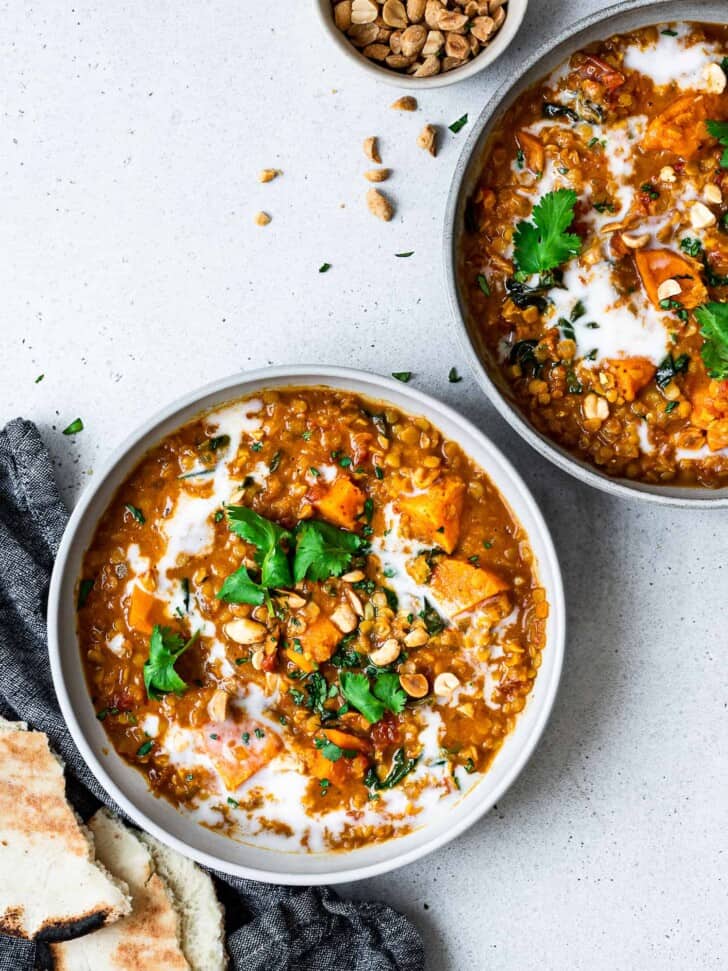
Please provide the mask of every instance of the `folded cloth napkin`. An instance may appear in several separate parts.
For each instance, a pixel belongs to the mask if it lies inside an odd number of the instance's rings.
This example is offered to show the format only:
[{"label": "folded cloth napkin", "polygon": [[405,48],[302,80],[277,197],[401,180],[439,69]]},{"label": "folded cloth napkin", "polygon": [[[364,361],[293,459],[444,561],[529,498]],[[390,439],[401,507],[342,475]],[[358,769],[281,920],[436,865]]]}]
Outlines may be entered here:
[{"label": "folded cloth napkin", "polygon": [[[54,749],[65,761],[69,797],[84,819],[102,803],[120,812],[91,774],[75,746],[61,716],[52,686],[46,643],[46,600],[52,565],[68,516],[56,485],[50,458],[34,424],[18,418],[0,431],[0,716],[27,721],[32,728],[47,733]],[[264,884],[215,873],[227,909],[229,954],[234,971],[422,971],[425,955],[419,933],[409,920],[383,903],[343,901],[329,888],[289,888]],[[0,935],[0,971],[31,971],[36,959],[34,944]]]}]

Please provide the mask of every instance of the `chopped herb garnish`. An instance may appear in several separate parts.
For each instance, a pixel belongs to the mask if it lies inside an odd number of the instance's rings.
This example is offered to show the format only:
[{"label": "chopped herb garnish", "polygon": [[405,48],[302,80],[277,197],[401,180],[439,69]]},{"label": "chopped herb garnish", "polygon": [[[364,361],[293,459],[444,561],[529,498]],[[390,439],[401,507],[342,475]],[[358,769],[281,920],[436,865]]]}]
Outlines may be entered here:
[{"label": "chopped herb garnish", "polygon": [[146,522],[145,518],[142,512],[139,508],[135,506],[130,503],[125,504],[125,508],[132,516],[138,523],[143,524]]},{"label": "chopped herb garnish", "polygon": [[189,686],[177,673],[174,666],[183,653],[199,638],[200,632],[196,631],[187,641],[168,627],[155,625],[150,638],[148,659],[144,662],[143,673],[144,681],[148,697],[153,700],[157,700],[163,695],[171,692],[182,694]]},{"label": "chopped herb garnish", "polygon": [[373,688],[366,674],[343,671],[339,677],[341,692],[345,699],[371,723],[379,722],[386,710],[399,714],[405,707],[407,696],[399,684],[399,676],[393,672],[383,672],[376,675]]},{"label": "chopped herb garnish", "polygon": [[519,148],[517,152],[516,159],[516,165],[519,170],[521,170],[524,168],[525,160],[525,155],[522,149]]},{"label": "chopped herb garnish", "polygon": [[288,692],[292,698],[295,703],[300,706],[304,705],[306,700],[304,694],[299,690],[295,688],[289,688]]},{"label": "chopped herb garnish", "polygon": [[572,369],[568,369],[566,378],[567,392],[571,394],[579,394],[583,392],[583,387],[576,374]]},{"label": "chopped herb garnish", "polygon": [[256,738],[261,739],[265,737],[265,731],[259,728],[256,728],[254,731]]},{"label": "chopped herb garnish", "polygon": [[326,795],[330,786],[329,780],[324,778],[319,780],[320,792],[322,797]]},{"label": "chopped herb garnish", "polygon": [[490,296],[491,292],[489,284],[485,275],[481,273],[477,275],[477,282],[481,290],[486,296]]},{"label": "chopped herb garnish", "polygon": [[256,441],[251,444],[251,450],[255,452],[259,452],[262,448],[263,444],[262,441]]},{"label": "chopped herb garnish", "polygon": [[275,452],[272,458],[269,466],[270,472],[275,472],[279,468],[281,459],[281,454],[280,450]]},{"label": "chopped herb garnish", "polygon": [[578,114],[568,107],[552,102],[544,102],[542,105],[542,114],[544,118],[550,118],[565,117],[576,124],[580,119]]},{"label": "chopped herb garnish", "polygon": [[668,28],[661,31],[661,34],[669,36],[678,36],[678,32],[674,30]]},{"label": "chopped herb garnish", "polygon": [[248,744],[250,740],[250,733],[246,731],[242,733],[241,738],[244,744]]},{"label": "chopped herb garnish", "polygon": [[318,469],[314,467],[310,467],[309,469],[309,473],[315,478],[319,477],[321,473]]},{"label": "chopped herb garnish", "polygon": [[533,209],[531,222],[521,221],[517,224],[514,236],[514,260],[520,272],[530,274],[541,273],[555,268],[580,252],[582,241],[578,235],[567,232],[573,221],[577,196],[572,189],[559,189],[545,194]]},{"label": "chopped herb garnish", "polygon": [[690,359],[687,354],[680,355],[676,358],[673,358],[672,354],[668,354],[658,366],[655,376],[655,380],[658,386],[663,389],[672,381],[677,374],[687,371]]},{"label": "chopped herb garnish", "polygon": [[77,609],[80,609],[84,607],[87,601],[95,581],[92,579],[82,579],[79,584],[77,602]]},{"label": "chopped herb garnish", "polygon": [[245,656],[237,658],[236,659],[235,661],[236,665],[240,666],[250,661],[250,656]]},{"label": "chopped herb garnish", "polygon": [[419,613],[419,617],[424,620],[427,631],[431,636],[441,633],[447,626],[445,622],[437,611],[425,597],[423,603],[423,608]]},{"label": "chopped herb garnish", "polygon": [[370,769],[365,777],[365,784],[368,788],[378,790],[391,789],[416,767],[419,757],[407,758],[404,748],[399,748],[394,753],[390,770],[385,779],[380,780],[374,768]]},{"label": "chopped herb garnish", "polygon": [[463,378],[459,375],[456,367],[452,367],[448,374],[448,381],[451,383],[459,383]]},{"label": "chopped herb garnish", "polygon": [[680,241],[680,246],[683,251],[694,258],[699,258],[702,251],[702,245],[699,239],[689,237],[685,237]]},{"label": "chopped herb garnish", "polygon": [[104,721],[108,715],[115,715],[119,714],[119,709],[116,707],[108,707],[103,709],[96,713],[96,716],[99,721]]},{"label": "chopped herb garnish", "polygon": [[660,193],[658,189],[650,182],[645,182],[640,186],[640,190],[648,196],[652,201],[659,199]]},{"label": "chopped herb garnish", "polygon": [[232,797],[228,796],[227,799],[227,804],[233,808],[238,808],[239,806],[239,802],[235,799]]},{"label": "chopped herb garnish", "polygon": [[182,474],[177,477],[178,480],[184,480],[189,479],[195,477],[209,475],[215,472],[215,467],[207,468],[197,469],[187,473]]},{"label": "chopped herb garnish", "polygon": [[351,458],[347,456],[342,456],[339,460],[339,465],[344,468],[347,468],[351,466],[352,462]]},{"label": "chopped herb garnish", "polygon": [[220,509],[215,512],[214,517],[214,522],[217,523],[221,522],[224,519],[225,513],[223,509]]},{"label": "chopped herb garnish", "polygon": [[375,466],[375,476],[378,480],[382,480],[384,477],[384,473],[383,469],[379,466]]},{"label": "chopped herb garnish", "polygon": [[214,452],[229,445],[231,440],[229,435],[223,434],[209,439],[201,444],[199,448],[200,451],[210,451]]},{"label": "chopped herb garnish", "polygon": [[593,207],[597,212],[602,213],[606,211],[613,213],[615,209],[614,205],[608,201],[601,201],[593,203]]},{"label": "chopped herb garnish", "polygon": [[392,372],[392,377],[399,381],[404,383],[408,383],[411,377],[412,373],[411,371],[401,371],[399,372]]},{"label": "chopped herb garnish", "polygon": [[68,425],[61,433],[67,436],[71,436],[80,433],[84,428],[84,424],[81,418],[77,418]]},{"label": "chopped herb garnish", "polygon": [[293,573],[296,584],[306,577],[316,582],[325,580],[332,576],[339,576],[345,572],[348,567],[352,557],[362,547],[362,541],[358,534],[339,529],[327,523],[312,520],[300,523],[296,531],[296,548]]},{"label": "chopped herb garnish", "polygon": [[150,739],[140,745],[136,753],[138,757],[143,757],[147,755],[151,752],[153,745],[153,741]]},{"label": "chopped herb garnish", "polygon": [[483,542],[483,546],[486,550],[490,550],[493,546],[493,541],[491,540],[484,540]]},{"label": "chopped herb garnish", "polygon": [[319,273],[326,273],[331,267],[333,265],[327,262],[324,262],[319,268]]},{"label": "chopped herb garnish", "polygon": [[664,409],[666,414],[671,413],[678,405],[678,401],[669,401]]},{"label": "chopped herb garnish", "polygon": [[399,258],[408,258],[414,255],[414,251],[407,251],[409,252],[396,253],[395,256]]},{"label": "chopped herb garnish", "polygon": [[466,113],[450,125],[448,126],[450,131],[454,133],[458,133],[468,122],[468,114]]},{"label": "chopped herb garnish", "polygon": [[706,126],[710,134],[717,139],[724,150],[721,157],[720,164],[722,168],[728,168],[728,122],[723,121],[707,120]]},{"label": "chopped herb garnish", "polygon": [[701,326],[701,335],[706,339],[701,351],[701,356],[708,372],[711,377],[718,380],[728,379],[728,303],[709,302],[695,309],[694,313],[696,319]]}]

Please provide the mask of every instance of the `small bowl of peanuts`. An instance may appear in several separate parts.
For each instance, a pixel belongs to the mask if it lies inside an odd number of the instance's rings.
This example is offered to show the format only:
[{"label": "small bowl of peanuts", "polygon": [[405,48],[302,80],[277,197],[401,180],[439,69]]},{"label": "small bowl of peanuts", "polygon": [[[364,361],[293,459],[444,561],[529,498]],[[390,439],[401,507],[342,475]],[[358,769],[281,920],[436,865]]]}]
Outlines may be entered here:
[{"label": "small bowl of peanuts", "polygon": [[508,46],[517,32],[524,17],[528,0],[315,0],[321,20],[339,50],[374,77],[400,87],[413,88],[445,86],[472,76],[492,63]]}]

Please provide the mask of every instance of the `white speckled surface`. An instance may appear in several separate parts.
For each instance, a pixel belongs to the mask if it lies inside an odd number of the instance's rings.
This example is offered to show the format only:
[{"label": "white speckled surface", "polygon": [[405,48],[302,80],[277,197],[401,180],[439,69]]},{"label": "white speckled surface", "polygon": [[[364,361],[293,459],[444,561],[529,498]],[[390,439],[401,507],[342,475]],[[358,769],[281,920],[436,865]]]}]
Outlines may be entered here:
[{"label": "white speckled surface", "polygon": [[[399,872],[349,888],[357,896],[382,895],[420,923],[428,945],[430,969],[724,968],[726,947],[728,700],[726,514],[626,504],[575,483],[524,446],[484,400],[469,375],[449,385],[452,364],[465,369],[451,330],[441,281],[441,222],[448,182],[461,142],[444,127],[466,111],[474,116],[495,84],[544,38],[550,22],[560,24],[599,7],[585,0],[532,0],[526,24],[496,73],[424,96],[415,116],[387,110],[397,91],[369,81],[335,58],[304,0],[284,0],[285,29],[249,3],[0,3],[0,292],[4,379],[0,382],[0,421],[22,414],[38,422],[55,458],[67,500],[72,503],[97,464],[148,413],[186,389],[237,369],[298,361],[352,364],[376,371],[412,369],[417,385],[459,407],[486,430],[513,460],[530,485],[552,527],[562,561],[570,619],[566,673],[554,717],[527,772],[496,809],[456,844]],[[398,202],[396,219],[388,226],[372,219],[363,205],[366,135],[380,134],[383,160],[395,173],[387,189]],[[415,148],[415,137],[426,120],[443,126],[443,146],[436,160]],[[284,176],[267,186],[256,183],[260,167],[282,167]],[[71,440],[59,430],[81,415],[86,430]],[[273,223],[261,230],[252,221],[259,208],[273,215]],[[326,260],[334,265],[326,275],[317,268]]]}]

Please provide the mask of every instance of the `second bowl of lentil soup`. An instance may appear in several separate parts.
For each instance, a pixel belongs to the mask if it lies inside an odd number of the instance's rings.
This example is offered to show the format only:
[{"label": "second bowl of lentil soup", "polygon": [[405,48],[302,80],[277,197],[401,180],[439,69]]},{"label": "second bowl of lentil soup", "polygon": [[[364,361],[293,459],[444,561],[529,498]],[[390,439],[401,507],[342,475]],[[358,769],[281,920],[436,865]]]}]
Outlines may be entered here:
[{"label": "second bowl of lentil soup", "polygon": [[106,473],[69,530],[57,569],[49,611],[56,683],[81,750],[108,789],[143,826],[184,843],[187,852],[224,869],[290,882],[354,878],[357,867],[386,869],[439,845],[483,812],[522,764],[538,737],[555,692],[563,644],[563,610],[558,570],[547,532],[530,497],[508,464],[479,433],[448,409],[394,382],[339,370],[312,375],[280,371],[226,383],[153,425]]},{"label": "second bowl of lentil soup", "polygon": [[621,5],[576,25],[570,35],[534,57],[522,77],[489,104],[471,134],[448,205],[446,264],[453,304],[475,373],[503,415],[540,451],[567,471],[607,491],[665,502],[728,504],[728,37],[722,3]]}]

